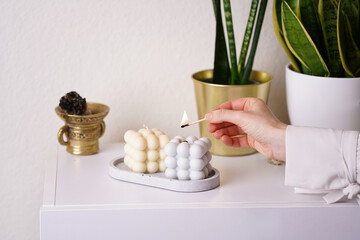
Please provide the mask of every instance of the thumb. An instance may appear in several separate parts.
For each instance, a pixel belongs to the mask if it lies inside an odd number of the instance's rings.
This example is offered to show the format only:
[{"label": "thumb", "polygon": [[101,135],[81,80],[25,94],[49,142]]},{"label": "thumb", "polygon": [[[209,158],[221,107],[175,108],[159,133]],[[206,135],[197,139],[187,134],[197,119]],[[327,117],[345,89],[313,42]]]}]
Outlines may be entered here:
[{"label": "thumb", "polygon": [[218,109],[216,110],[215,110],[206,114],[205,117],[206,120],[211,123],[216,123],[229,122],[237,125],[239,124],[241,120],[241,116],[243,115],[243,111],[224,109]]}]

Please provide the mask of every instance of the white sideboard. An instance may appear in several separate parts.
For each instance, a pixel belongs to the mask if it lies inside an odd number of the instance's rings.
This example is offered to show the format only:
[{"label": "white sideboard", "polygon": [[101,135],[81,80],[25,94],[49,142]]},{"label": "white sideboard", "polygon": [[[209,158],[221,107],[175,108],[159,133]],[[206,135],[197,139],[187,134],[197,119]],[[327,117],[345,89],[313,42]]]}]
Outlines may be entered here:
[{"label": "white sideboard", "polygon": [[115,180],[108,175],[109,162],[117,157],[123,156],[123,142],[100,147],[100,153],[89,156],[74,156],[66,152],[65,147],[59,145],[57,156],[48,160],[44,190],[43,205],[40,211],[42,240],[97,239],[122,239],[129,240],[134,239],[179,240],[222,239],[226,240],[243,239],[359,239],[360,208],[355,201],[346,202],[329,205],[324,202],[321,195],[308,195],[294,194],[294,188],[283,186],[285,167],[272,165],[268,163],[266,158],[259,153],[242,157],[231,157],[213,156],[212,164],[220,173],[220,187],[209,191],[193,193],[182,193]]}]

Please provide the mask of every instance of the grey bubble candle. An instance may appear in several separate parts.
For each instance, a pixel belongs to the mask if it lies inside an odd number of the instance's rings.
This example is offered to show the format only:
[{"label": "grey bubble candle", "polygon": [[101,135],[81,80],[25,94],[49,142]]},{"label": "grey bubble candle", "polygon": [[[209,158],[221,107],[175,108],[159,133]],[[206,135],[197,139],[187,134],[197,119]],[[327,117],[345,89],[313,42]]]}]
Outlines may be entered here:
[{"label": "grey bubble candle", "polygon": [[172,179],[187,180],[199,180],[207,178],[212,169],[210,163],[212,156],[209,151],[211,147],[211,141],[207,138],[198,138],[194,136],[190,136],[185,139],[184,137],[180,136],[175,136],[165,147],[165,152],[167,157],[165,159],[165,164],[167,168],[165,172],[165,176]]}]

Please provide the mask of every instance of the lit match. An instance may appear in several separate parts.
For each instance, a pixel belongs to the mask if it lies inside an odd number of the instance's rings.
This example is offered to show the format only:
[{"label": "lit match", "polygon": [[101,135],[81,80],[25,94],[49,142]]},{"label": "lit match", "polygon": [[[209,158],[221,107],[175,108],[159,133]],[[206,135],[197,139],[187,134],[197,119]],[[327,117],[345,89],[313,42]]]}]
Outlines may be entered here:
[{"label": "lit match", "polygon": [[189,123],[185,123],[188,122],[188,119],[186,111],[184,111],[184,112],[181,123],[181,128],[182,128],[193,125],[199,123],[206,120],[205,119],[205,118]]},{"label": "lit match", "polygon": [[194,124],[201,123],[199,122],[205,121],[205,118],[198,120],[193,122],[182,125],[181,124],[181,128],[182,128],[193,125]]}]

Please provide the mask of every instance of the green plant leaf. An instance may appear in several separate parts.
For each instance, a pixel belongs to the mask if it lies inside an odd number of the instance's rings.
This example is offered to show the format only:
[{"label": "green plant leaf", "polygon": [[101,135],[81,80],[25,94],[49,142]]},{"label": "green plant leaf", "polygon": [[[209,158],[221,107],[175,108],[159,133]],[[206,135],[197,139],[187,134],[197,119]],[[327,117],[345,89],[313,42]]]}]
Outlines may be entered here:
[{"label": "green plant leaf", "polygon": [[251,45],[251,47],[248,59],[244,70],[244,74],[240,81],[241,81],[240,84],[248,84],[249,80],[250,73],[251,73],[254,60],[258,42],[260,35],[261,29],[265,14],[267,5],[267,0],[261,0],[260,5],[258,12],[254,34]]},{"label": "green plant leaf", "polygon": [[[291,9],[295,12],[298,10],[296,10],[298,5],[298,0],[274,0],[273,7],[273,19],[275,14],[276,18],[276,21],[279,27],[281,33],[282,33],[281,14],[281,5],[283,1],[286,1],[289,5]],[[275,20],[274,18],[273,21]]]},{"label": "green plant leaf", "polygon": [[348,0],[341,0],[338,8],[337,31],[338,41],[341,61],[347,75],[351,77],[356,77],[360,75],[360,53],[359,48],[356,43],[353,35],[352,26],[350,20],[351,18],[352,20],[355,18],[349,17],[347,10],[349,9],[346,5],[352,2]]},{"label": "green plant leaf", "polygon": [[239,60],[238,68],[239,78],[241,79],[243,75],[246,58],[248,51],[249,44],[252,36],[253,26],[255,22],[256,15],[258,6],[258,0],[252,0],[252,2],[249,15],[247,24],[242,44]]},{"label": "green plant leaf", "polygon": [[337,36],[337,14],[338,4],[337,0],[319,0],[319,16],[321,24],[327,54],[322,56],[326,59],[325,56],[328,56],[326,62],[330,72],[330,76],[339,77],[343,76],[344,71],[341,62]]},{"label": "green plant leaf", "polygon": [[239,84],[239,78],[237,68],[237,63],[236,50],[234,33],[233,29],[232,16],[231,9],[230,0],[223,0],[223,4],[225,17],[227,30],[227,36],[229,47],[230,58],[231,70],[230,68],[231,74],[231,79],[230,84],[232,85]]},{"label": "green plant leaf", "polygon": [[[313,0],[298,0],[298,11],[297,15],[306,30],[310,36],[312,40],[317,47],[320,53],[324,60],[327,59],[327,53],[324,44],[324,40],[322,32],[319,18],[317,10],[318,10],[318,6],[316,5],[315,4]],[[336,13],[332,16],[336,18]],[[324,1],[328,2],[330,1],[326,0]]]},{"label": "green plant leaf", "polygon": [[359,0],[347,0],[346,2],[345,0],[344,8],[343,10],[349,22],[350,22],[352,31],[351,32],[354,39],[357,44],[360,44],[358,41],[359,41],[359,35],[360,37],[359,28]]},{"label": "green plant leaf", "polygon": [[212,0],[214,13],[215,16],[215,20],[217,15],[217,9],[218,11],[217,7],[217,3],[216,0]]},{"label": "green plant leaf", "polygon": [[319,52],[311,38],[300,21],[287,3],[283,0],[281,9],[282,19],[282,25],[284,36],[285,41],[293,55],[310,71],[312,75],[321,76],[329,76],[329,72],[327,67]]},{"label": "green plant leaf", "polygon": [[215,52],[214,62],[213,75],[213,83],[224,84],[228,84],[230,72],[228,59],[227,50],[225,39],[223,26],[220,5],[220,0],[213,0],[214,11],[216,16],[216,29]]},{"label": "green plant leaf", "polygon": [[295,57],[292,54],[288,48],[285,42],[282,31],[281,18],[281,4],[282,0],[274,0],[273,5],[273,9],[272,15],[274,30],[276,36],[281,46],[284,50],[288,57],[295,71],[300,72],[301,72],[299,65],[299,63]]},{"label": "green plant leaf", "polygon": [[[321,29],[318,13],[317,14],[318,5],[316,5],[318,1],[308,0],[297,0],[296,14],[299,19],[314,43],[327,66],[327,53],[324,44],[324,40]],[[311,71],[305,65],[301,64],[302,72],[306,74],[311,74]],[[290,6],[294,12],[294,7]]]}]

